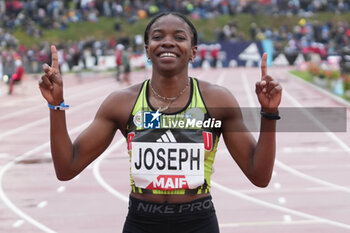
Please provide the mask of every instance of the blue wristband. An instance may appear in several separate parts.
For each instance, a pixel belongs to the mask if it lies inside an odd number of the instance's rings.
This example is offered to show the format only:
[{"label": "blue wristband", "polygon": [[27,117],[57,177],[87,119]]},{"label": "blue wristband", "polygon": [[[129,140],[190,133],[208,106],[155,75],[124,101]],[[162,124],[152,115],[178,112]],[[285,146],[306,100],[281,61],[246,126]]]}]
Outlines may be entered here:
[{"label": "blue wristband", "polygon": [[60,105],[56,106],[52,105],[48,103],[48,107],[51,109],[56,110],[63,110],[61,111],[69,109],[69,105],[65,105],[65,104],[64,100]]}]

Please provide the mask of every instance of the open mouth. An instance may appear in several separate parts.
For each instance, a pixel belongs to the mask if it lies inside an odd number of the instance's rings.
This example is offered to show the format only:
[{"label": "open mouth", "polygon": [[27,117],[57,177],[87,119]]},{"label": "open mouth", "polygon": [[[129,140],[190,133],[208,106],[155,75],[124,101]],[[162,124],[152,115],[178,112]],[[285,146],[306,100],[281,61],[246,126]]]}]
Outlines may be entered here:
[{"label": "open mouth", "polygon": [[162,53],[158,56],[161,58],[168,57],[175,58],[178,56],[174,53],[169,52],[165,52],[163,53]]}]

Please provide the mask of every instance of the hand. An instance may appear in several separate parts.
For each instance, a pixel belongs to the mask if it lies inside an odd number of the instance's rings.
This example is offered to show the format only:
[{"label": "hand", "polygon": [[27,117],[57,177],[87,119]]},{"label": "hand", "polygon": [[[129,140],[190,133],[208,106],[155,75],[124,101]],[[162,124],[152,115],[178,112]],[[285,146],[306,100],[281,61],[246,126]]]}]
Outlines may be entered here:
[{"label": "hand", "polygon": [[40,79],[39,82],[39,87],[42,95],[47,101],[49,103],[53,105],[58,105],[63,102],[63,84],[61,75],[59,71],[58,59],[56,47],[53,44],[51,47],[51,55],[52,53],[51,62],[52,66],[50,67],[47,63],[42,66],[45,73]]},{"label": "hand", "polygon": [[274,113],[278,111],[278,107],[281,101],[282,92],[282,88],[280,84],[267,74],[267,55],[265,52],[262,57],[261,68],[261,81],[257,82],[256,85],[256,93],[262,109],[265,112],[269,112]]}]

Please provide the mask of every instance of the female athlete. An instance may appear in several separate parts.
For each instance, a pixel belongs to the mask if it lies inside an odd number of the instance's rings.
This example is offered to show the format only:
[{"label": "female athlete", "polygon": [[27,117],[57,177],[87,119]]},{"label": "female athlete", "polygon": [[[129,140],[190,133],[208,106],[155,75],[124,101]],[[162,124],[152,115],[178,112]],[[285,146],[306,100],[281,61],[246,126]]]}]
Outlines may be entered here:
[{"label": "female athlete", "polygon": [[[91,125],[86,129],[72,142],[67,132],[62,78],[58,68],[57,54],[55,46],[51,46],[52,56],[52,66],[42,65],[45,72],[39,82],[39,87],[50,108],[50,132],[52,157],[58,180],[69,180],[76,176],[102,153],[110,144],[117,130],[121,131],[127,141],[127,147],[130,158],[130,173],[131,186],[129,210],[123,229],[123,233],[165,233],[179,232],[188,233],[219,233],[218,223],[210,193],[211,184],[210,179],[217,146],[221,134],[229,152],[243,172],[254,185],[261,187],[267,186],[271,178],[275,156],[275,131],[282,91],[280,84],[267,74],[266,53],[262,56],[260,80],[256,84],[256,94],[261,106],[261,130],[257,142],[244,125],[240,108],[229,89],[190,77],[188,73],[188,64],[195,58],[197,51],[197,31],[191,22],[184,16],[178,13],[173,12],[159,14],[151,20],[144,33],[144,39],[147,56],[152,63],[152,74],[149,80],[112,93],[102,103]],[[215,123],[209,122],[215,118]]]}]

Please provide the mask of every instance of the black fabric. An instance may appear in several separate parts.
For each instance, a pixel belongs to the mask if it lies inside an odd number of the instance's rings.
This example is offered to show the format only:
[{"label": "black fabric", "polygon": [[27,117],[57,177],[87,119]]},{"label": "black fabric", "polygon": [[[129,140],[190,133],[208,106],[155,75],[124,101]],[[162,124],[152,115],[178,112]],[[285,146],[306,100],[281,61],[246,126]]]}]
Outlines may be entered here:
[{"label": "black fabric", "polygon": [[214,206],[211,200],[211,195],[210,196],[186,203],[156,203],[143,201],[132,197],[130,197],[129,206],[129,211],[124,226],[123,233],[200,233],[219,233],[219,228]]}]

